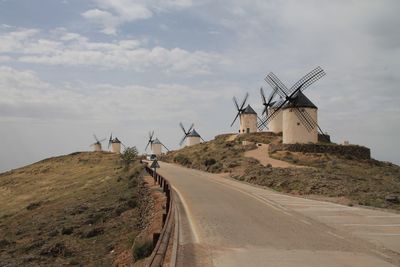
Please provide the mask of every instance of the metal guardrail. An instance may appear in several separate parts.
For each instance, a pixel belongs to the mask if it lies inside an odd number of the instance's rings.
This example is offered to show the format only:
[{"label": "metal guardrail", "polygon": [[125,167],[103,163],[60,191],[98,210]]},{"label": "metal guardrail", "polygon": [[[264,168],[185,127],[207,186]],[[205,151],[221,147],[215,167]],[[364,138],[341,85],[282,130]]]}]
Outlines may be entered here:
[{"label": "metal guardrail", "polygon": [[156,242],[152,253],[150,257],[149,267],[159,267],[163,266],[170,239],[171,238],[175,222],[175,210],[173,207],[174,203],[171,191],[171,186],[167,179],[151,169],[146,165],[146,171],[153,177],[155,182],[162,188],[166,196],[166,213],[163,214],[163,226],[162,230],[160,234],[154,234],[153,238],[153,242]]}]

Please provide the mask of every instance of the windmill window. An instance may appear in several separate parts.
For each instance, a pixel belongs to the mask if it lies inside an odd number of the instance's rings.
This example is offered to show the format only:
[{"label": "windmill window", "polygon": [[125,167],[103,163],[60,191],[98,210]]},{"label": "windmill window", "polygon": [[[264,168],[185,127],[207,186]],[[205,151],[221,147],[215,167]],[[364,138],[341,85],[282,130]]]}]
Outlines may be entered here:
[{"label": "windmill window", "polygon": [[305,112],[305,109],[303,108],[302,107],[301,112]]},{"label": "windmill window", "polygon": [[300,124],[301,123],[297,122],[297,125],[300,126]]}]

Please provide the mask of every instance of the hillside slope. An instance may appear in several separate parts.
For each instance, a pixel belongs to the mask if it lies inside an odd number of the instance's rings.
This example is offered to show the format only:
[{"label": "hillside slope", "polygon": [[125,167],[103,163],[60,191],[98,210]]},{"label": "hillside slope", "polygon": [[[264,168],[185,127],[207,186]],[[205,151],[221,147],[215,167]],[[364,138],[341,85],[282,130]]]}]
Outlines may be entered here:
[{"label": "hillside slope", "polygon": [[144,226],[143,213],[146,208],[144,201],[148,195],[140,177],[143,167],[138,163],[133,164],[128,172],[121,166],[119,155],[103,152],[85,152],[52,158],[12,171],[0,174],[0,261],[2,266],[41,266],[45,265],[58,266],[64,265],[109,266],[119,255],[129,253],[133,240]]},{"label": "hillside slope", "polygon": [[271,157],[307,168],[277,168],[270,166],[263,166],[255,159],[245,157],[245,152],[256,149],[256,145],[242,145],[243,140],[268,144],[272,142],[279,142],[280,136],[265,132],[265,133],[244,134],[233,140],[230,135],[217,136],[214,140],[194,146],[171,152],[162,158],[166,161],[178,163],[184,166],[216,173],[229,173],[230,177],[247,182],[272,188],[278,191],[300,195],[322,196],[333,201],[351,205],[363,205],[400,210],[400,204],[387,201],[386,197],[391,195],[400,196],[400,167],[394,164],[372,160],[356,160],[324,153],[303,153],[283,151],[270,154]]}]

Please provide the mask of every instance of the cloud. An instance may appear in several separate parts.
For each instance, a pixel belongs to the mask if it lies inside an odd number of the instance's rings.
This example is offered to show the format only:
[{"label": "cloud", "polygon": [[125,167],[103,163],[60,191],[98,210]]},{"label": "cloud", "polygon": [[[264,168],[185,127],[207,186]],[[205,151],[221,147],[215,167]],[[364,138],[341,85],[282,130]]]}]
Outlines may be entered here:
[{"label": "cloud", "polygon": [[[36,72],[28,70],[18,70],[10,67],[0,66],[0,93],[2,97],[0,101],[0,120],[14,120],[27,119],[48,121],[53,120],[94,121],[110,122],[123,121],[145,121],[150,119],[154,121],[167,120],[178,118],[185,114],[185,116],[197,116],[197,111],[206,110],[215,105],[222,99],[229,101],[232,88],[228,86],[220,87],[217,91],[204,85],[200,86],[189,86],[177,84],[158,84],[153,87],[143,86],[132,84],[121,86],[109,84],[85,83],[55,84],[48,83],[40,79]],[[139,117],[133,114],[142,114]]]},{"label": "cloud", "polygon": [[81,15],[90,21],[101,26],[102,28],[101,32],[111,35],[116,35],[118,28],[123,24],[139,20],[147,19],[153,16],[155,12],[162,12],[171,9],[177,10],[190,7],[193,4],[191,0],[176,0],[144,1],[122,0],[96,0],[94,1],[98,8],[91,9],[84,12]]},{"label": "cloud", "polygon": [[210,74],[213,68],[228,62],[219,55],[214,53],[209,53],[202,51],[189,51],[179,48],[166,48],[159,46],[148,48],[139,40],[131,39],[116,40],[111,42],[91,42],[85,37],[76,33],[67,32],[59,30],[49,38],[42,38],[38,30],[30,29],[15,29],[11,28],[0,33],[0,53],[4,54],[4,59],[10,59],[9,55],[13,55],[19,62],[28,63],[50,65],[79,66],[85,66],[96,67],[104,69],[121,69],[142,72],[149,69],[172,75],[177,72],[181,75]]}]

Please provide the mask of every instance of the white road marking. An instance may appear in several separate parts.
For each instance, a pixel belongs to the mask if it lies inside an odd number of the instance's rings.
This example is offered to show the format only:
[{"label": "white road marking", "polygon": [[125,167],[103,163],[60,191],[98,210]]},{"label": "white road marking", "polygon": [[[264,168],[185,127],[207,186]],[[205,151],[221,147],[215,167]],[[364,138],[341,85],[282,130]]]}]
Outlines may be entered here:
[{"label": "white road marking", "polygon": [[344,226],[359,226],[376,227],[400,227],[400,224],[379,224],[381,225],[377,224],[341,224]]},{"label": "white road marking", "polygon": [[193,222],[192,218],[191,213],[186,202],[179,191],[178,189],[173,186],[172,187],[173,189],[177,194],[180,200],[183,205],[186,212],[189,223],[192,230],[193,235],[195,240],[193,241],[196,243],[200,243],[200,239],[198,234],[196,230],[195,224]]},{"label": "white road marking", "polygon": [[290,203],[284,205],[291,206],[301,206],[316,207],[323,207],[332,208],[336,208],[336,206],[332,206],[324,204],[301,204],[295,203],[289,204]]},{"label": "white road marking", "polygon": [[278,203],[274,202],[274,201],[267,198],[262,195],[254,193],[253,195],[254,195],[264,200],[273,205],[277,206],[283,210],[287,211],[287,208],[286,208]]},{"label": "white road marking", "polygon": [[380,236],[400,236],[400,233],[362,233],[363,235],[367,235]]},{"label": "white road marking", "polygon": [[301,219],[300,220],[300,221],[308,225],[313,225],[311,223],[305,220]]},{"label": "white road marking", "polygon": [[264,204],[268,205],[270,207],[287,215],[288,213],[284,211],[287,210],[287,209],[276,203],[271,203],[271,202],[260,195],[256,193],[250,193],[243,190],[235,186],[229,184],[223,183],[219,181],[213,181],[213,182],[230,188],[240,192],[249,196],[259,201]]},{"label": "white road marking", "polygon": [[285,211],[283,211],[281,212],[289,216],[293,217],[293,214],[289,213]]},{"label": "white road marking", "polygon": [[385,254],[384,254],[381,252],[377,250],[371,250],[374,252],[388,259],[392,258],[390,257]]},{"label": "white road marking", "polygon": [[370,216],[366,216],[364,217],[373,218],[400,218],[400,215],[368,215]]},{"label": "white road marking", "polygon": [[339,235],[329,231],[327,233],[337,238],[341,239],[345,239],[345,238]]}]

